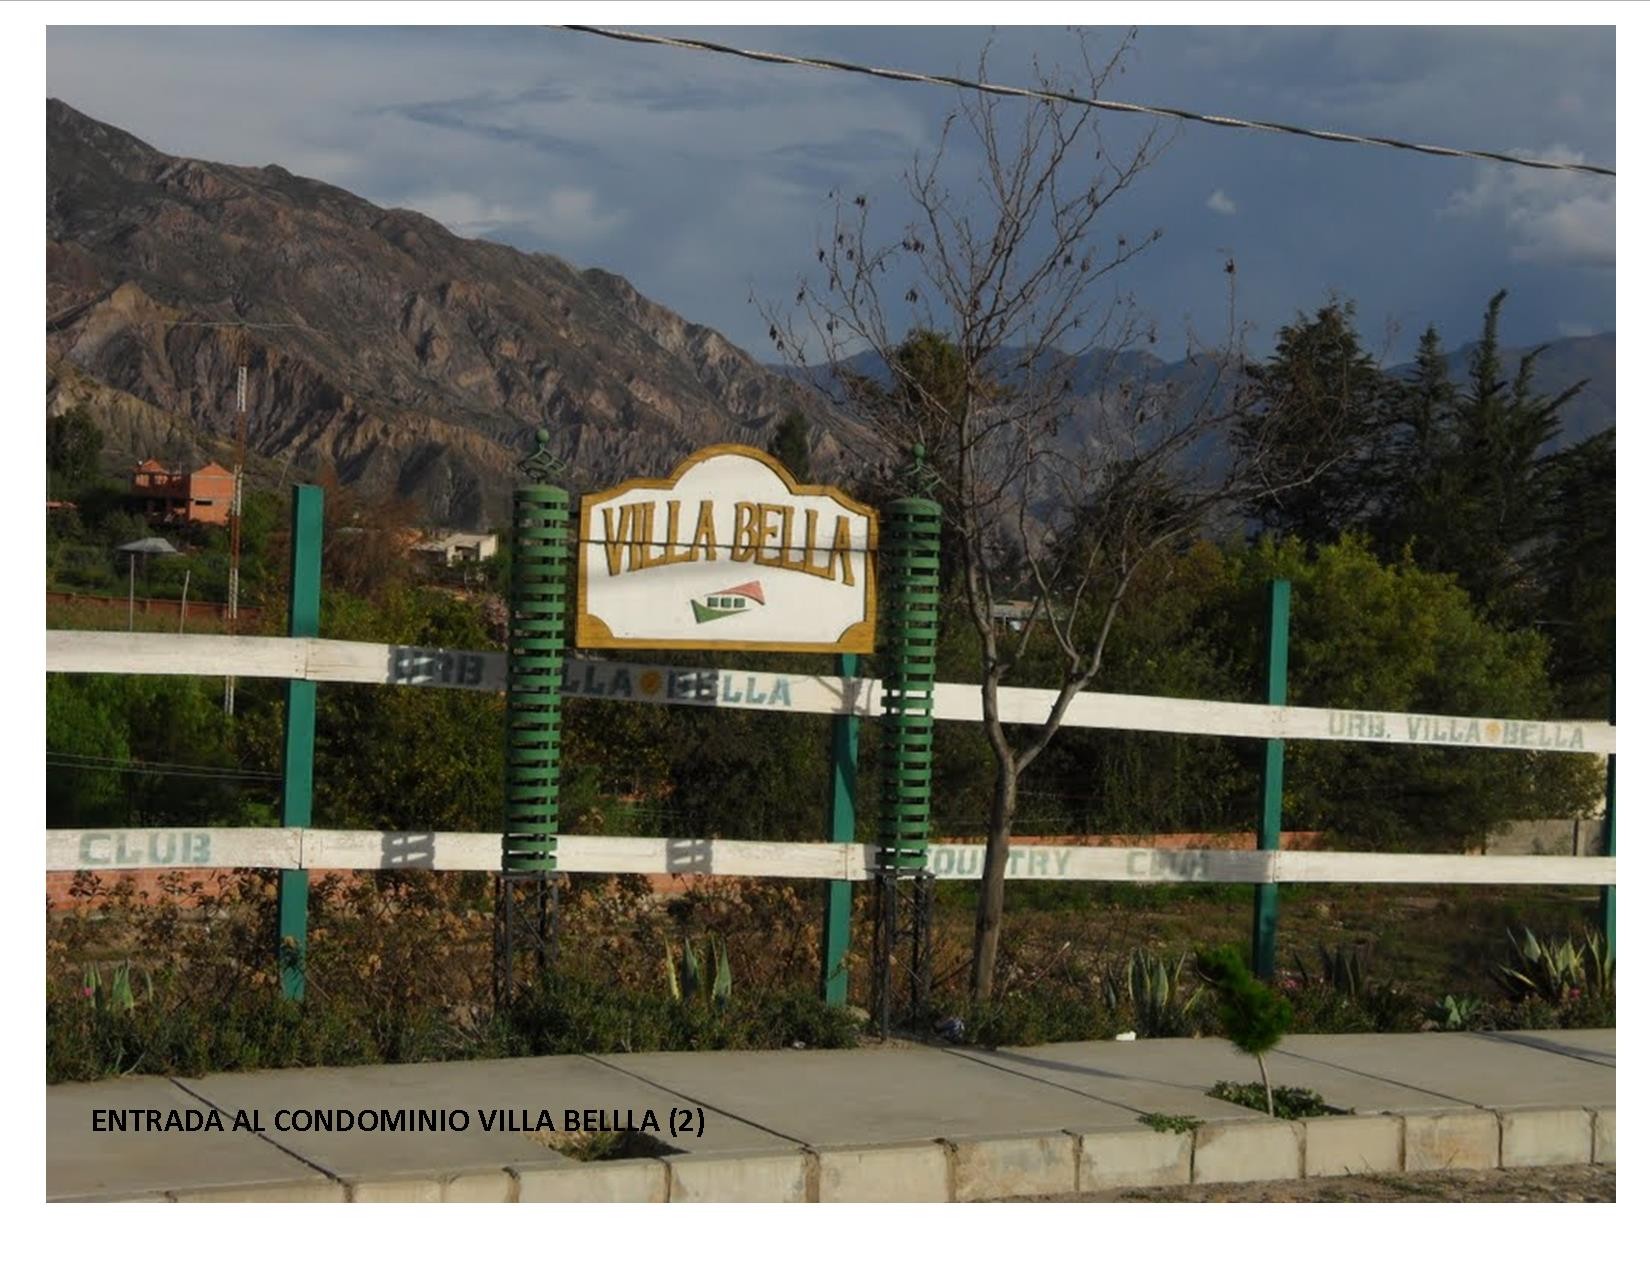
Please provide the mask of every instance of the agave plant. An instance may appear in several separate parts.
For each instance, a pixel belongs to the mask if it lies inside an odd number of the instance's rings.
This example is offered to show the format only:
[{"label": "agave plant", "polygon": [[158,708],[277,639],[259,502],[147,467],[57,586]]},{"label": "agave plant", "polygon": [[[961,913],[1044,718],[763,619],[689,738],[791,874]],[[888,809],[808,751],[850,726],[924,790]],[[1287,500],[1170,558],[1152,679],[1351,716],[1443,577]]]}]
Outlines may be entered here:
[{"label": "agave plant", "polygon": [[1099,977],[1099,984],[1102,1001],[1108,1012],[1116,1012],[1122,1005],[1125,995],[1123,983],[1113,968],[1107,968]]},{"label": "agave plant", "polygon": [[1527,926],[1521,939],[1508,930],[1508,937],[1513,956],[1512,964],[1498,965],[1493,972],[1497,982],[1512,999],[1519,1001],[1535,998],[1557,1003],[1587,995],[1604,996],[1613,992],[1613,954],[1608,943],[1595,933],[1589,931],[1579,949],[1570,938],[1541,940]]},{"label": "agave plant", "polygon": [[664,966],[667,979],[667,985],[672,1000],[678,1002],[682,1001],[682,989],[677,970],[677,965],[674,950],[667,939],[665,946]]},{"label": "agave plant", "polygon": [[1484,1005],[1482,1000],[1469,994],[1458,996],[1450,994],[1445,996],[1428,1011],[1428,1018],[1443,1030],[1468,1030],[1482,1012]]},{"label": "agave plant", "polygon": [[[1339,945],[1332,950],[1320,942],[1318,949],[1321,980],[1337,993],[1355,1001],[1361,1000],[1370,986],[1366,954],[1355,946]],[[1303,982],[1312,982],[1312,977],[1297,954],[1296,960]]]},{"label": "agave plant", "polygon": [[684,939],[679,970],[674,950],[667,941],[664,961],[669,993],[674,1001],[696,1001],[705,996],[718,1008],[725,1008],[731,1000],[732,976],[725,942],[713,934],[709,939],[710,958],[715,967],[713,979],[707,986],[704,969],[692,940]]},{"label": "agave plant", "polygon": [[[129,1013],[136,1008],[137,1000],[133,987],[130,961],[124,961],[115,967],[106,984],[96,963],[87,963],[83,977],[83,995],[92,1000],[99,1011]],[[145,1000],[153,1000],[153,986],[149,973],[144,970]]]},{"label": "agave plant", "polygon": [[1163,958],[1139,948],[1131,956],[1128,965],[1128,987],[1138,1032],[1144,1036],[1175,1035],[1184,1025],[1185,1018],[1198,1002],[1203,990],[1200,986],[1182,1001],[1180,989],[1181,978],[1186,959],[1185,953],[1171,966]]},{"label": "agave plant", "polygon": [[1613,998],[1614,992],[1614,961],[1612,947],[1608,939],[1597,931],[1589,929],[1583,938],[1583,970],[1587,980],[1587,988],[1591,994],[1603,999]]},{"label": "agave plant", "polygon": [[697,999],[703,984],[702,971],[695,948],[690,940],[684,940],[684,955],[682,975],[682,992],[684,999],[691,1001]]},{"label": "agave plant", "polygon": [[731,999],[732,979],[725,941],[713,935],[711,941],[716,967],[712,991],[712,1002],[720,1009],[725,1009]]}]

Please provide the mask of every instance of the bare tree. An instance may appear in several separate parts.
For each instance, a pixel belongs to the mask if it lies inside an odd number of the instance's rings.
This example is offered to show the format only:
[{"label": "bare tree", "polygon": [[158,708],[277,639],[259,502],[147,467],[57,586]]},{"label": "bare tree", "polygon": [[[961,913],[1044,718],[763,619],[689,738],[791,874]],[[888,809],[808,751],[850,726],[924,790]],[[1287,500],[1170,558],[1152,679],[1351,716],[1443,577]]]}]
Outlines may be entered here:
[{"label": "bare tree", "polygon": [[[865,195],[836,195],[834,224],[789,312],[767,309],[771,337],[786,356],[802,365],[823,358],[830,386],[872,426],[887,459],[923,446],[945,516],[946,547],[964,611],[979,639],[982,720],[996,762],[970,988],[976,1001],[991,997],[1003,914],[1004,881],[1022,776],[1054,739],[1075,696],[1096,682],[1123,601],[1142,564],[1185,539],[1217,509],[1252,495],[1264,445],[1239,454],[1218,445],[1233,410],[1221,377],[1240,366],[1230,303],[1225,350],[1188,356],[1204,374],[1178,390],[1152,378],[1141,350],[1158,336],[1118,285],[1120,274],[1161,232],[1134,237],[1115,228],[1120,199],[1160,155],[1166,140],[1147,127],[1118,149],[1100,129],[1100,113],[1067,100],[1015,100],[965,93],[947,119],[933,154],[915,159],[904,180],[911,207],[903,230],[884,230]],[[1043,721],[1031,726],[1004,725],[999,695],[1037,642],[1053,642],[1061,677]],[[1035,67],[1041,86],[1051,92],[1095,98],[1121,68],[1133,35],[1100,63],[1079,33],[1071,45],[1081,64],[1074,76]],[[1017,631],[1002,623],[998,604],[1016,595],[1028,608]],[[1231,302],[1235,265],[1226,260],[1226,291]],[[969,178],[955,188],[948,179],[960,168]]]}]

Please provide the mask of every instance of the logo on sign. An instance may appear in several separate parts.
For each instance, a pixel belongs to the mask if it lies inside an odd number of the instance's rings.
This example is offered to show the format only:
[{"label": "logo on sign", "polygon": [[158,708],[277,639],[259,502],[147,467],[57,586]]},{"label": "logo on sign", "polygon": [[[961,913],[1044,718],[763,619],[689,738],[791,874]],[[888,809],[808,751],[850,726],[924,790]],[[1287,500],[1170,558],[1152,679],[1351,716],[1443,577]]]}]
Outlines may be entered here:
[{"label": "logo on sign", "polygon": [[714,620],[731,618],[745,612],[750,605],[763,606],[766,601],[759,581],[751,581],[744,584],[717,591],[691,601],[692,610],[696,623],[703,624]]}]

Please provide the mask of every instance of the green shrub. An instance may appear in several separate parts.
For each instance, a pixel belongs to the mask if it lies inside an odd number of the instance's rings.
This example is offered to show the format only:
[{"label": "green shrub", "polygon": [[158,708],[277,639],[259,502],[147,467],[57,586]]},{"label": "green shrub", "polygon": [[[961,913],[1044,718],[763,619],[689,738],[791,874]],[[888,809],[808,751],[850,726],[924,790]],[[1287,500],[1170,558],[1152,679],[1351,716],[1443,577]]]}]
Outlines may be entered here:
[{"label": "green shrub", "polygon": [[1127,986],[1137,1034],[1143,1037],[1172,1037],[1192,1034],[1193,1015],[1202,997],[1203,987],[1194,987],[1188,996],[1182,992],[1182,973],[1188,957],[1184,954],[1171,965],[1167,960],[1143,949],[1136,949],[1127,963]]},{"label": "green shrub", "polygon": [[1514,1002],[1535,998],[1555,1005],[1583,999],[1614,999],[1614,958],[1610,943],[1591,928],[1585,932],[1579,947],[1569,938],[1539,940],[1527,926],[1521,940],[1508,931],[1513,963],[1495,967],[1495,980]]},{"label": "green shrub", "polygon": [[1199,954],[1199,971],[1213,985],[1217,998],[1219,1019],[1226,1035],[1237,1049],[1254,1057],[1260,1069],[1268,1114],[1274,1114],[1273,1092],[1265,1064],[1264,1054],[1275,1046],[1292,1023],[1292,1012],[1289,1002],[1250,973],[1236,949],[1228,945]]},{"label": "green shrub", "polygon": [[1320,1094],[1310,1089],[1284,1086],[1271,1089],[1261,1084],[1223,1081],[1217,1083],[1207,1092],[1208,1096],[1259,1111],[1284,1119],[1297,1119],[1316,1116],[1345,1114],[1342,1110],[1327,1105]]}]

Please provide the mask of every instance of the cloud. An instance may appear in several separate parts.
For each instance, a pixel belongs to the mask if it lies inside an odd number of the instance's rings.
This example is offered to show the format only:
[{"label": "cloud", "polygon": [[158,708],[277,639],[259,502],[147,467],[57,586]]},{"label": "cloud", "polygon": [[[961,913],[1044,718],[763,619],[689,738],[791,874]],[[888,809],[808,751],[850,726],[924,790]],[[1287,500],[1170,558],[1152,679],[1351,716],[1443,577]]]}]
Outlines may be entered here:
[{"label": "cloud", "polygon": [[560,187],[549,192],[541,221],[559,238],[582,243],[604,236],[625,221],[623,211],[605,212],[598,207],[595,191],[585,188]]},{"label": "cloud", "polygon": [[437,191],[419,193],[403,197],[399,202],[404,206],[432,218],[457,235],[468,238],[480,237],[502,226],[522,221],[516,210],[507,205],[485,202],[473,194],[459,191]]},{"label": "cloud", "polygon": [[439,222],[455,234],[468,238],[484,237],[508,228],[527,228],[556,241],[585,244],[604,236],[625,222],[624,213],[601,211],[594,190],[580,187],[556,187],[542,195],[542,202],[532,206],[484,200],[471,192],[451,190],[415,193],[396,201]]},{"label": "cloud", "polygon": [[[1612,179],[1485,163],[1480,166],[1474,185],[1453,191],[1442,210],[1444,215],[1473,219],[1500,220],[1509,236],[1509,254],[1515,262],[1613,269],[1615,264],[1616,191]],[[1560,145],[1539,152],[1515,151],[1522,156],[1560,162],[1585,162],[1583,153]]]},{"label": "cloud", "polygon": [[[900,176],[918,152],[929,155],[957,101],[949,92],[658,50],[527,27],[56,27],[48,31],[48,91],[170,153],[254,166],[273,162],[388,206],[413,206],[456,230],[624,274],[646,295],[764,355],[767,325],[748,298],[787,302],[832,216],[827,191],[865,193],[878,237],[899,239],[908,209]],[[1609,261],[1613,247],[1613,183],[1529,172],[1530,185],[1475,186],[1486,166],[1187,126],[1116,211],[1119,234],[1164,225],[1166,242],[1129,268],[1129,289],[1166,322],[1195,310],[1200,327],[1226,321],[1225,289],[1206,302],[1211,238],[1250,261],[1241,314],[1265,331],[1335,285],[1371,315],[1421,315],[1451,332],[1475,329],[1484,295],[1506,282],[1532,319],[1519,341],[1549,337],[1558,314],[1609,323],[1615,296],[1612,270],[1558,272],[1525,263],[1562,254]],[[1562,142],[1595,158],[1614,155],[1616,50],[1613,28],[1189,28],[1149,26],[1112,96],[1495,149]],[[972,74],[984,31],[969,27],[699,28],[697,35],[746,46]],[[1032,57],[1067,58],[1070,35],[1054,28],[1005,28],[993,48],[993,78],[1028,83]],[[948,181],[959,200],[974,199],[976,142],[954,128]],[[1137,123],[1106,118],[1107,147],[1115,152]],[[1436,216],[1459,187],[1462,207],[1445,228]]]},{"label": "cloud", "polygon": [[1568,338],[1583,338],[1598,335],[1601,329],[1592,324],[1567,320],[1560,320],[1558,324],[1558,330],[1561,337]]}]

